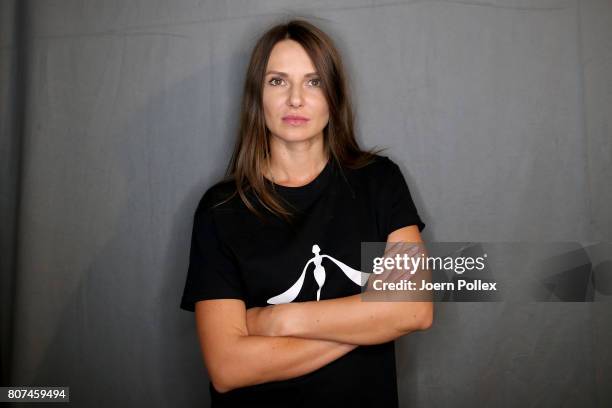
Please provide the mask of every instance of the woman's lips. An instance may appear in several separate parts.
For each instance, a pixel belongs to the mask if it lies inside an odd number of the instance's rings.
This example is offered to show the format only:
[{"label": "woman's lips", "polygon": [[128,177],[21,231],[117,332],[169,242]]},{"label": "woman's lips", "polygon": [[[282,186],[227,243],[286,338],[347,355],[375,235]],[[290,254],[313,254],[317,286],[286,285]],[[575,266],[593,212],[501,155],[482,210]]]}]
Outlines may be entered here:
[{"label": "woman's lips", "polygon": [[282,118],[283,122],[290,125],[302,125],[308,122],[309,120],[310,119],[304,117],[292,115],[289,115]]}]

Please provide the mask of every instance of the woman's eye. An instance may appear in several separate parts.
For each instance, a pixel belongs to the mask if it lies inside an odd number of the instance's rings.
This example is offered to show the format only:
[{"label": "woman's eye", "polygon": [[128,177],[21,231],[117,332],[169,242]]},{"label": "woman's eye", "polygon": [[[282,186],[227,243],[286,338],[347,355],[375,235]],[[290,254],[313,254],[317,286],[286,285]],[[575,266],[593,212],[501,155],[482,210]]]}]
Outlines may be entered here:
[{"label": "woman's eye", "polygon": [[[269,85],[274,86],[278,86],[283,85],[285,79],[277,77],[272,77],[268,82]],[[318,87],[322,86],[321,85],[321,80],[317,78],[313,78],[308,81],[309,86]]]},{"label": "woman's eye", "polygon": [[277,86],[281,84],[282,82],[282,78],[278,78],[274,77],[276,78],[272,78],[269,80],[269,84],[273,86]]}]

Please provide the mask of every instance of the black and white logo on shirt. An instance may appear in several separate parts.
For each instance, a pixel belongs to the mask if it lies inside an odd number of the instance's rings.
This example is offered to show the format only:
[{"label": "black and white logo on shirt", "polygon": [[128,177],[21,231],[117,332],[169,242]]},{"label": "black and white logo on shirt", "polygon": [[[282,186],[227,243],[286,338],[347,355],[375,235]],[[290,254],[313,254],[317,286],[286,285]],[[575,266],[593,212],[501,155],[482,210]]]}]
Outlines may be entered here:
[{"label": "black and white logo on shirt", "polygon": [[288,289],[284,292],[267,300],[267,304],[279,304],[292,302],[298,295],[302,287],[308,267],[313,262],[315,267],[313,274],[318,285],[317,296],[317,301],[320,301],[320,292],[324,285],[326,277],[326,273],[325,269],[322,265],[322,261],[325,257],[335,263],[349,279],[359,286],[363,286],[367,281],[370,274],[359,271],[328,255],[320,254],[320,248],[317,244],[313,244],[312,250],[314,257],[309,260],[304,267],[300,276],[296,282]]}]

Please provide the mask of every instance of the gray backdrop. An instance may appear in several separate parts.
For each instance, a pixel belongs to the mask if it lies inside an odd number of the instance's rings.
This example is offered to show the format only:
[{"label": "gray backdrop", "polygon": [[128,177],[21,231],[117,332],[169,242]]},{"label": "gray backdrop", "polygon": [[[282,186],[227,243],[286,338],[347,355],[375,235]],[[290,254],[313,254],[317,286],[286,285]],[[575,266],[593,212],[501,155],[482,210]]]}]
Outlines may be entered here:
[{"label": "gray backdrop", "polygon": [[[192,214],[204,190],[223,174],[233,141],[243,76],[254,39],[270,25],[292,16],[305,16],[335,37],[349,70],[357,111],[359,140],[364,147],[389,146],[388,155],[401,166],[426,224],[426,241],[612,241],[612,73],[612,0],[324,1],[300,1],[90,0],[22,1],[0,0],[0,70],[1,169],[2,363],[3,385],[70,385],[72,406],[207,406],[207,380],[194,329],[193,315],[178,308],[186,274]],[[456,304],[438,304],[433,329],[397,340],[398,378],[402,406],[598,406],[612,404],[611,303]]]}]

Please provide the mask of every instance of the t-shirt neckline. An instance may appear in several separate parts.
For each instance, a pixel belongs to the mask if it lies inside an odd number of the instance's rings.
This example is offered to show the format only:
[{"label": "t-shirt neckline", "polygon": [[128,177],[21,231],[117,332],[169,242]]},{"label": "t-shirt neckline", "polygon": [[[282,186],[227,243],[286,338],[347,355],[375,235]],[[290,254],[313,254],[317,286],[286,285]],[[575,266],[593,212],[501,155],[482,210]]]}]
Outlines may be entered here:
[{"label": "t-shirt neckline", "polygon": [[329,158],[325,166],[321,172],[312,180],[308,183],[302,186],[290,187],[277,184],[266,178],[265,179],[277,192],[282,193],[293,195],[297,194],[300,195],[309,193],[318,189],[327,179],[331,170],[332,164],[332,158]]}]

